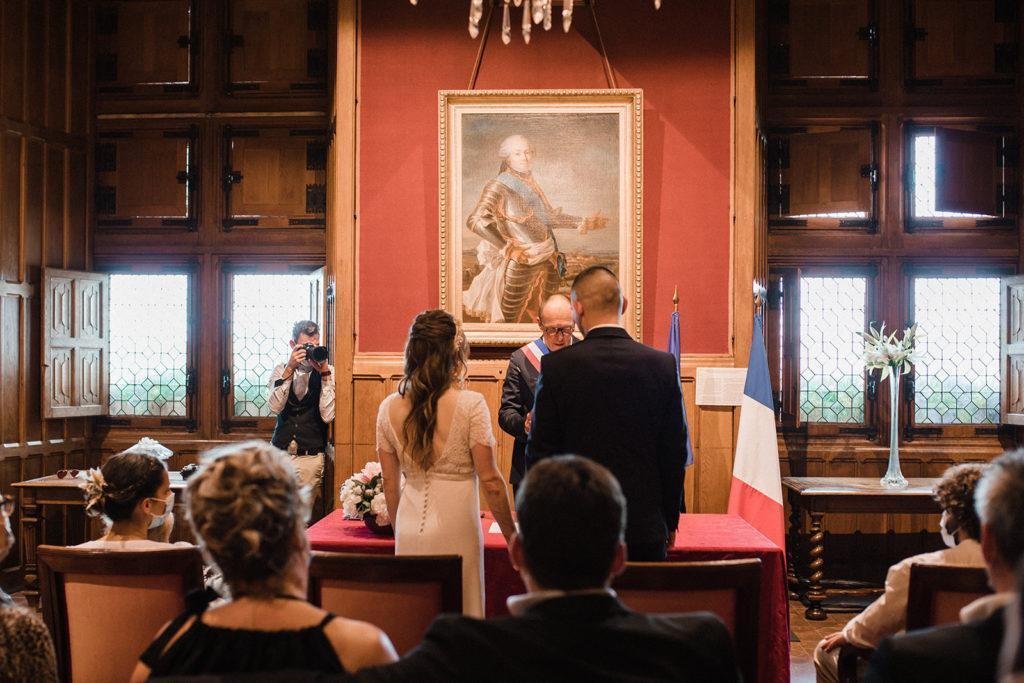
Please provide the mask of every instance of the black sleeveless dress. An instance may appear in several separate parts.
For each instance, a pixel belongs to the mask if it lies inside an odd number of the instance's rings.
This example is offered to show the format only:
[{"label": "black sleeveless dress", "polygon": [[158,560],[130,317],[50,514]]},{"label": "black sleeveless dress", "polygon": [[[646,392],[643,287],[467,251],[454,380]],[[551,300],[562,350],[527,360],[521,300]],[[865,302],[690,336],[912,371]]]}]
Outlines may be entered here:
[{"label": "black sleeveless dress", "polygon": [[[289,671],[346,673],[323,629],[336,616],[328,613],[319,624],[301,629],[285,631],[261,631],[213,627],[202,623],[201,616],[209,602],[209,597],[189,595],[187,611],[177,617],[147,649],[139,659],[151,669],[151,677]],[[186,631],[167,649],[167,644],[182,627],[187,620],[196,617]]]}]

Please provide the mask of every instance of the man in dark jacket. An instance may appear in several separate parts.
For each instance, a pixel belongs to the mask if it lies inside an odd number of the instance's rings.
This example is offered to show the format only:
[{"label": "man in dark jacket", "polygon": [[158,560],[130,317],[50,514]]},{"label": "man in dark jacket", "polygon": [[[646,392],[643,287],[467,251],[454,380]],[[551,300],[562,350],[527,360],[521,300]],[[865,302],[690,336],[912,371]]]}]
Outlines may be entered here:
[{"label": "man in dark jacket", "polygon": [[667,547],[673,545],[681,509],[685,471],[686,441],[678,367],[673,356],[635,342],[619,322],[627,304],[614,274],[598,265],[580,272],[572,285],[571,303],[578,328],[586,339],[542,360],[527,451],[528,467],[549,456],[573,452],[606,466],[620,483],[628,503],[628,520],[625,535],[630,561],[655,561],[665,559]]},{"label": "man in dark jacket", "polygon": [[513,538],[509,553],[529,592],[507,600],[512,617],[484,621],[455,615],[440,616],[428,630],[421,644],[396,664],[362,671],[355,678],[367,681],[547,681],[739,681],[732,638],[719,618],[705,612],[682,615],[644,615],[627,609],[608,586],[625,567],[624,529],[627,505],[619,485],[606,469],[580,456],[558,456],[538,464],[527,473],[517,497],[519,532]]},{"label": "man in dark jacket", "polygon": [[509,479],[515,493],[526,471],[526,445],[531,423],[531,413],[536,385],[542,357],[569,345],[573,339],[574,324],[569,299],[563,295],[557,294],[548,299],[541,307],[538,317],[541,337],[512,352],[503,385],[498,421],[502,430],[515,438]]}]

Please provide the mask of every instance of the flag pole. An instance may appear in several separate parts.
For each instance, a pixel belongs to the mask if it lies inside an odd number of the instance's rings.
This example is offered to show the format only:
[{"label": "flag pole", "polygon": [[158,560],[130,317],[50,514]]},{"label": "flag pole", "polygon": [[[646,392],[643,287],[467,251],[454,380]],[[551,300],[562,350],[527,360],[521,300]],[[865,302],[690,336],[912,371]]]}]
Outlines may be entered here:
[{"label": "flag pole", "polygon": [[678,285],[676,285],[674,289],[673,301],[674,307],[674,312],[678,313],[679,309],[679,302]]}]

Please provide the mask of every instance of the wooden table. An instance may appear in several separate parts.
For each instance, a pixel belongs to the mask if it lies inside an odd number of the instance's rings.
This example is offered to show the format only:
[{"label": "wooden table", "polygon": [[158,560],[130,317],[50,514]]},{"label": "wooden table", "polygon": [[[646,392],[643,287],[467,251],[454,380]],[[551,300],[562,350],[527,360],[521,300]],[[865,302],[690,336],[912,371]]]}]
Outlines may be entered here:
[{"label": "wooden table", "polygon": [[[15,483],[13,487],[20,491],[20,517],[19,538],[21,545],[26,599],[32,608],[38,607],[38,575],[36,547],[45,541],[45,508],[50,505],[84,508],[85,502],[84,493],[80,487],[84,480],[84,473],[77,478],[66,477],[62,479],[52,475]],[[174,511],[176,522],[171,540],[191,540],[184,523],[183,492],[185,484],[180,472],[172,470],[169,474],[171,490],[176,494]],[[181,539],[176,537],[183,534]]]},{"label": "wooden table", "polygon": [[829,477],[783,477],[782,482],[791,506],[788,546],[790,550],[789,566],[791,574],[796,575],[795,555],[803,525],[802,512],[807,511],[810,521],[807,556],[810,573],[808,587],[805,596],[809,603],[804,616],[810,620],[825,620],[827,615],[821,604],[827,596],[822,583],[824,576],[824,534],[822,521],[826,513],[932,514],[941,512],[931,493],[938,478],[909,478],[909,487],[902,489],[883,488],[877,478]]}]

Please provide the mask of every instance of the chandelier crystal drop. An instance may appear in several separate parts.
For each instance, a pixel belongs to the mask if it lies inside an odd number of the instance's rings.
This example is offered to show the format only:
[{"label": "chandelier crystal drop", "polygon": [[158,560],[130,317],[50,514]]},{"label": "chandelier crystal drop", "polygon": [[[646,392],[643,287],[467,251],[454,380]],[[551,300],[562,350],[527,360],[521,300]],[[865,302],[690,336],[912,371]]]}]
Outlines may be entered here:
[{"label": "chandelier crystal drop", "polygon": [[[542,25],[545,31],[551,30],[552,24],[553,4],[558,0],[502,0],[502,42],[507,45],[512,40],[511,19],[511,6],[518,8],[522,7],[521,28],[524,43],[529,44],[533,24]],[[480,23],[483,13],[484,0],[470,0],[468,31],[471,38],[476,39],[480,32]],[[572,23],[574,0],[562,0],[562,25],[565,32],[569,31]],[[654,9],[660,10],[663,0],[653,0]],[[410,4],[416,6],[419,0],[409,0]]]}]

